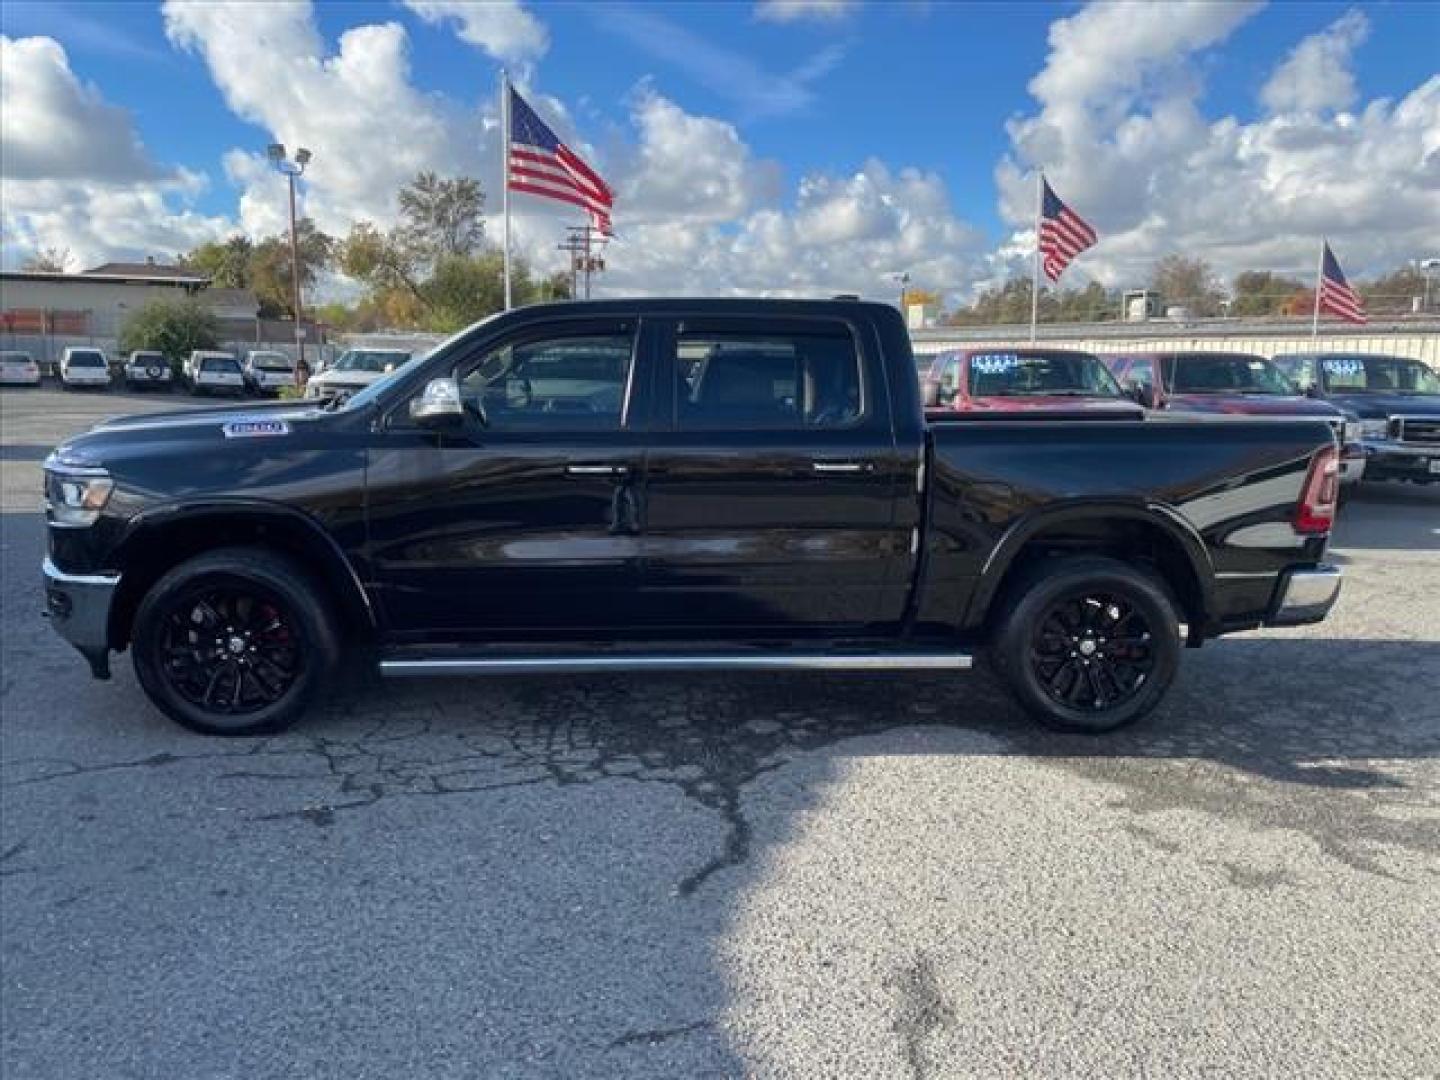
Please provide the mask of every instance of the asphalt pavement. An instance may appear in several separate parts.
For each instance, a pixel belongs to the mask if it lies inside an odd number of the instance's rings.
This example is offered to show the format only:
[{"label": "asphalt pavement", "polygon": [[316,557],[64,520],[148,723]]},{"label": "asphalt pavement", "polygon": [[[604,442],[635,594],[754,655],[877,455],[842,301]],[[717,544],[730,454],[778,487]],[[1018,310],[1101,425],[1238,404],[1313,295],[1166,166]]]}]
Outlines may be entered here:
[{"label": "asphalt pavement", "polygon": [[1333,546],[1348,575],[1339,610],[1320,627],[1240,635],[1188,653],[1169,703],[1138,729],[1099,739],[1048,735],[1035,729],[985,677],[689,676],[356,683],[285,736],[226,741],[187,734],[148,706],[124,657],[104,684],[40,620],[39,461],[56,441],[109,413],[180,406],[184,397],[0,391],[0,1075],[17,1080],[60,1078],[503,1077],[1436,1076],[1440,1065],[1440,489],[1377,487],[1349,501]]}]

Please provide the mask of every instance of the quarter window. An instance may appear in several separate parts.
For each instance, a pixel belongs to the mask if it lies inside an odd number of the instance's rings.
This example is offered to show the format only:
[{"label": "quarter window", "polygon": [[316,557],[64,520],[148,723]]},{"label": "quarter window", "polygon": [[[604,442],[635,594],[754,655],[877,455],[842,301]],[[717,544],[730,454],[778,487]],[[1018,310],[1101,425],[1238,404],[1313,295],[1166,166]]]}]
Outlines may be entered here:
[{"label": "quarter window", "polygon": [[457,371],[463,401],[473,409],[483,412],[488,427],[497,430],[578,431],[620,429],[633,355],[633,336],[627,333],[556,337],[501,345]]},{"label": "quarter window", "polygon": [[864,416],[866,405],[860,359],[850,333],[840,328],[809,333],[679,333],[676,344],[674,387],[676,421],[681,430],[770,429],[792,430],[844,428],[855,424]]}]

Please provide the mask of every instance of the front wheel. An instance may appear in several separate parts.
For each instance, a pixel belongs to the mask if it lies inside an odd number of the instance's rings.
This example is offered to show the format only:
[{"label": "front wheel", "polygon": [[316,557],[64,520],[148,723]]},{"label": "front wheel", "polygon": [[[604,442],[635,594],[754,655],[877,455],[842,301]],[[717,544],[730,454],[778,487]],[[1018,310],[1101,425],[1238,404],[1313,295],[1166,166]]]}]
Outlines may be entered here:
[{"label": "front wheel", "polygon": [[1109,558],[1079,557],[1050,560],[1027,574],[1004,598],[1011,606],[994,641],[993,661],[1015,698],[1030,714],[1049,727],[1068,732],[1101,733],[1116,730],[1149,714],[1166,694],[1178,668],[1181,645],[1177,612],[1163,581],[1139,568]]},{"label": "front wheel", "polygon": [[333,621],[323,601],[303,572],[287,558],[258,548],[227,548],[193,557],[163,576],[143,598],[135,618],[132,649],[135,671],[151,702],[183,726],[206,734],[249,735],[280,730],[293,722],[324,687],[340,655]]}]

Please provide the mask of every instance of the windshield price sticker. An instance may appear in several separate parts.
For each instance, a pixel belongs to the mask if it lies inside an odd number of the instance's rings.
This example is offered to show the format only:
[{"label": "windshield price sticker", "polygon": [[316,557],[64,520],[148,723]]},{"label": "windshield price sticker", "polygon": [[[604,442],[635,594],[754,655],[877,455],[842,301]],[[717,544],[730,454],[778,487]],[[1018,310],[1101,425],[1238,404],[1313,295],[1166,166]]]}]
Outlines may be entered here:
[{"label": "windshield price sticker", "polygon": [[289,425],[285,420],[265,419],[248,419],[227,422],[222,429],[225,438],[241,438],[279,436],[287,435],[290,431]]},{"label": "windshield price sticker", "polygon": [[1018,354],[1010,353],[988,353],[975,355],[971,361],[972,368],[982,374],[1002,374],[1015,370],[1020,363]]},{"label": "windshield price sticker", "polygon": [[1362,362],[1355,358],[1326,358],[1323,362],[1324,369],[1328,374],[1342,377],[1362,374]]}]

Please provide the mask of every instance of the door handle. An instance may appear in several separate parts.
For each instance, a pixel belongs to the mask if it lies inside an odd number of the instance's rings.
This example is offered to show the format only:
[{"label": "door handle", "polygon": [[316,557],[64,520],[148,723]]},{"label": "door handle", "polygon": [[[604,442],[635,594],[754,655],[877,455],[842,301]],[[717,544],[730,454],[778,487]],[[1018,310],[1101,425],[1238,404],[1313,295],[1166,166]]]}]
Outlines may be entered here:
[{"label": "door handle", "polygon": [[608,476],[615,477],[621,477],[629,474],[629,467],[625,465],[597,464],[572,464],[565,466],[565,472],[567,476],[584,477]]},{"label": "door handle", "polygon": [[857,474],[872,471],[874,465],[870,462],[854,461],[816,461],[811,464],[814,472],[825,474]]}]

